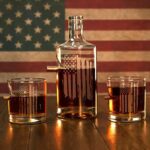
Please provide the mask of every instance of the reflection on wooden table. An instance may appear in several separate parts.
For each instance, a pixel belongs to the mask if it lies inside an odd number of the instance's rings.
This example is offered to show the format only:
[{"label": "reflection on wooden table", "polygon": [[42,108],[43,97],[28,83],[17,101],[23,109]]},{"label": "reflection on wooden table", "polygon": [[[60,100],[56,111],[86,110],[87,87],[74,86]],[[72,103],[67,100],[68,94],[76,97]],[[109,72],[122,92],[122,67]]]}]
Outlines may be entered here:
[{"label": "reflection on wooden table", "polygon": [[149,95],[147,98],[147,118],[145,121],[133,123],[118,123],[110,122],[107,117],[108,117],[108,101],[104,100],[104,96],[100,96],[98,100],[98,118],[91,120],[63,120],[57,119],[56,114],[56,97],[48,97],[47,102],[47,118],[48,116],[47,122],[42,124],[28,125],[23,125],[11,124],[8,122],[7,101],[0,99],[0,149],[3,150],[42,150],[40,149],[47,150],[51,149],[54,150],[85,150],[110,150],[108,149],[115,150],[132,150],[136,149],[137,150],[150,149],[150,122]]}]

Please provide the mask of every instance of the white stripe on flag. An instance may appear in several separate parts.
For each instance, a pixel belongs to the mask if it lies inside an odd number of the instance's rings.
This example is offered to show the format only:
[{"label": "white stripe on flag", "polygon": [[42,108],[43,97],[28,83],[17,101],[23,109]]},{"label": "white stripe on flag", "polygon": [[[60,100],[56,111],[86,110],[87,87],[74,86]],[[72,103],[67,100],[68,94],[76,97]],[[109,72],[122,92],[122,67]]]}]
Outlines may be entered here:
[{"label": "white stripe on flag", "polygon": [[52,62],[54,61],[55,63],[56,59],[56,53],[55,51],[49,52],[51,51],[47,52],[36,52],[32,51],[30,52],[26,51],[22,52],[15,52],[17,51],[12,52],[8,51],[10,52],[4,51],[6,52],[0,52],[0,61],[3,62],[12,62],[10,61],[17,62],[32,62],[37,61]]},{"label": "white stripe on flag", "polygon": [[47,82],[55,83],[56,81],[56,73],[52,72],[48,72],[44,73],[46,72],[42,72],[38,73],[40,72],[32,73],[24,73],[15,72],[11,73],[0,73],[0,81],[1,83],[8,82],[6,81],[12,78],[23,78],[21,77],[25,78],[23,77],[38,78],[44,78],[48,81]]},{"label": "white stripe on flag", "polygon": [[66,13],[66,18],[67,20],[69,16],[76,15],[83,15],[85,19],[94,20],[103,20],[101,19],[108,20],[106,19],[113,20],[127,20],[127,19],[131,20],[135,19],[136,20],[141,20],[145,19],[149,20],[150,18],[150,9],[88,9],[90,8],[86,9],[76,9],[70,8],[72,9],[66,9],[65,15]]},{"label": "white stripe on flag", "polygon": [[[56,52],[54,51],[52,52],[1,52],[0,54],[0,58],[1,62],[55,62],[57,61],[56,56]],[[143,50],[139,51],[133,50],[135,51],[128,51],[124,52],[118,51],[103,51],[103,49],[102,48],[99,52],[97,49],[97,61],[101,61],[105,62],[110,61],[150,61],[150,51],[145,51]]]},{"label": "white stripe on flag", "polygon": [[98,52],[97,55],[97,60],[100,61],[104,61],[102,62],[107,61],[105,62],[110,61],[127,61],[125,62],[130,61],[150,61],[150,51],[129,51],[123,52],[115,51],[111,51],[107,52],[101,51],[102,52]]},{"label": "white stripe on flag", "polygon": [[148,72],[107,72],[103,73],[105,72],[102,72],[98,73],[98,82],[106,82],[107,81],[107,77],[110,76],[132,76],[137,75],[138,76],[145,77],[148,82],[150,82],[150,73]]},{"label": "white stripe on flag", "polygon": [[[140,41],[138,40],[143,41],[150,40],[150,33],[149,29],[148,31],[143,30],[137,31],[128,31],[120,30],[114,31],[116,30],[112,31],[88,31],[90,30],[84,32],[84,33],[86,40],[93,41],[126,41],[124,40],[131,41]],[[66,31],[65,36],[66,39],[68,39],[68,31]]]},{"label": "white stripe on flag", "polygon": [[[16,72],[18,73],[12,72],[14,73],[0,73],[0,83],[3,83],[12,78],[28,77],[37,78],[35,77],[40,78],[41,78],[41,77],[46,79],[48,81],[46,82],[52,83],[56,83],[56,73],[47,72],[45,73],[20,73]],[[147,81],[150,81],[150,73],[148,72],[98,72],[97,75],[97,81],[100,82],[104,82],[102,83],[106,82],[108,76],[131,76],[135,75],[142,76],[147,78]]]}]

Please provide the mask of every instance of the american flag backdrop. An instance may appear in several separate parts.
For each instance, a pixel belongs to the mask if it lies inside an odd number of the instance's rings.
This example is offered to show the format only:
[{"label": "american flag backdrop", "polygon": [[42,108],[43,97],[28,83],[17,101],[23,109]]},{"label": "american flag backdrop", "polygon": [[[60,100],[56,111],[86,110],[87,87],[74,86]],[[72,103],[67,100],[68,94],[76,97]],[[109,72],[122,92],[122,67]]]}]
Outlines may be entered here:
[{"label": "american flag backdrop", "polygon": [[150,93],[150,13],[150,0],[113,0],[109,1],[103,0],[39,0],[0,0],[0,94],[8,93],[7,82],[8,79],[16,77],[43,77],[47,79],[48,85],[48,93],[53,93],[54,95],[56,91],[55,84],[56,73],[51,73],[46,71],[46,66],[56,65],[56,59],[55,46],[63,42],[68,39],[67,24],[67,17],[73,15],[83,15],[85,19],[84,24],[84,34],[86,39],[97,46],[98,86],[98,93],[106,93],[106,80],[109,75],[139,75],[147,77],[147,89]]}]

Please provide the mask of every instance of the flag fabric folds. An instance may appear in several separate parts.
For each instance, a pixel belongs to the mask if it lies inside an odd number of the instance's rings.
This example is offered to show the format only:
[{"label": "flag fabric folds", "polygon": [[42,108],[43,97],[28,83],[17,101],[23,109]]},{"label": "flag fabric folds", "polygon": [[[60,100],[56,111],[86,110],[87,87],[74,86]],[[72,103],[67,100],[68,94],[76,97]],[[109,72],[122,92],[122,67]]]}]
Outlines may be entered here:
[{"label": "flag fabric folds", "polygon": [[47,72],[46,66],[56,65],[56,59],[55,46],[63,42],[68,39],[67,22],[68,16],[75,15],[84,15],[84,35],[87,40],[97,46],[98,86],[98,93],[106,93],[106,80],[109,75],[139,75],[147,77],[147,91],[150,92],[150,8],[150,0],[133,0],[135,1],[127,0],[115,0],[111,1],[97,0],[82,0],[78,1],[70,0],[62,1],[64,0],[35,0],[31,1],[25,0],[24,1],[18,0],[0,0],[0,93],[2,94],[8,92],[7,85],[7,80],[16,77],[43,77],[47,79],[48,85],[48,92],[55,94],[56,90],[55,85],[56,73]]}]

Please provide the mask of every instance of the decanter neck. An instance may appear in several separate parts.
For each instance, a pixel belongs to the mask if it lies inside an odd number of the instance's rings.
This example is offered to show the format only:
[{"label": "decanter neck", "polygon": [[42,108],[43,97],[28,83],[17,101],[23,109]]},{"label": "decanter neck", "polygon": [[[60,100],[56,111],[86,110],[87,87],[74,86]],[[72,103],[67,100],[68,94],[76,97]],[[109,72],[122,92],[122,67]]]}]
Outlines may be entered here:
[{"label": "decanter neck", "polygon": [[83,37],[83,17],[81,16],[70,16],[69,19],[68,23],[69,35],[69,40],[73,41],[77,41],[85,39]]}]

